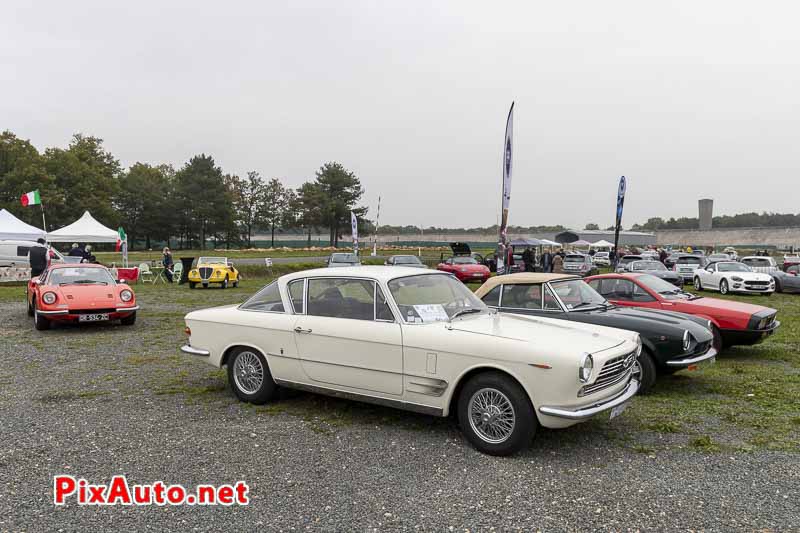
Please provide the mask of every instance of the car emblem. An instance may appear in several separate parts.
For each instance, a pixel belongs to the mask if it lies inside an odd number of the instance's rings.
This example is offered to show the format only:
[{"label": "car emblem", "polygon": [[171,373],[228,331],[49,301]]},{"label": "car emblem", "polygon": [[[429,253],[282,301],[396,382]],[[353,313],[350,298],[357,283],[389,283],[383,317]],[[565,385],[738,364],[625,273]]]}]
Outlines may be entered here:
[{"label": "car emblem", "polygon": [[635,357],[635,355],[631,354],[630,355],[626,357],[623,364],[626,369],[633,365]]}]

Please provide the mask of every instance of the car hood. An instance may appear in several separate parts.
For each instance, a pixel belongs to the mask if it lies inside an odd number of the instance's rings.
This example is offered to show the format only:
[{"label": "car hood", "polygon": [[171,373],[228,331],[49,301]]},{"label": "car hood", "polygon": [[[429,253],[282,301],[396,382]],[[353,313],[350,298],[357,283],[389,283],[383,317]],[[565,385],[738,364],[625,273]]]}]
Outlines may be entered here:
[{"label": "car hood", "polygon": [[606,327],[547,318],[500,313],[485,313],[479,316],[472,315],[456,319],[448,325],[451,330],[479,335],[485,335],[535,343],[540,351],[562,351],[566,345],[573,347],[578,351],[594,354],[617,347],[627,340],[635,341],[637,333]]},{"label": "car hood", "polygon": [[60,303],[67,303],[71,305],[80,304],[90,304],[98,306],[105,305],[116,305],[116,298],[117,288],[111,285],[90,285],[64,285],[57,287],[53,287],[42,290],[42,293],[50,291],[54,291],[60,294],[64,300]]},{"label": "car hood", "polygon": [[711,335],[706,326],[706,320],[679,312],[656,310],[644,308],[622,307],[612,307],[604,309],[570,312],[570,316],[575,315],[577,319],[582,315],[595,319],[604,325],[616,328],[628,329],[642,333],[646,331],[666,334],[671,331],[680,337],[684,330],[688,330],[697,340],[702,342],[711,339]]},{"label": "car hood", "polygon": [[668,271],[660,270],[654,270],[652,271],[645,271],[644,273],[648,274],[664,279],[670,279],[678,277],[676,272],[667,270]]},{"label": "car hood", "polygon": [[705,297],[701,297],[693,300],[686,300],[680,301],[681,310],[694,314],[706,314],[710,316],[715,315],[721,312],[727,315],[738,315],[738,314],[750,316],[757,313],[772,310],[770,308],[763,306],[731,300],[726,300],[715,298]]},{"label": "car hood", "polygon": [[723,274],[727,277],[731,277],[736,276],[740,277],[745,280],[750,281],[770,281],[772,278],[772,276],[768,274],[757,272],[728,272]]}]

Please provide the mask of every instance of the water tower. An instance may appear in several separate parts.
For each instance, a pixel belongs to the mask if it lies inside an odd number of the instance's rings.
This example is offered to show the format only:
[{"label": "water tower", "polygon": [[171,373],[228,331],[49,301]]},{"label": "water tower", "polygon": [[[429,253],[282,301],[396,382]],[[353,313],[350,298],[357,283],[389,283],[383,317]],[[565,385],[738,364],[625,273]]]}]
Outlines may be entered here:
[{"label": "water tower", "polygon": [[712,230],[713,208],[713,199],[700,199],[698,203],[699,205],[699,230]]}]

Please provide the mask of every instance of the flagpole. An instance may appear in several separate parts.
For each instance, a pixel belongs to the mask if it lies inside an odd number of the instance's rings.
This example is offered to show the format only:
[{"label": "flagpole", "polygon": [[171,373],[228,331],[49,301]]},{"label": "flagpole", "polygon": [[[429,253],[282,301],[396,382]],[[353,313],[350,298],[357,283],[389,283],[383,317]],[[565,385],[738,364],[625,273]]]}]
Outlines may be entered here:
[{"label": "flagpole", "polygon": [[44,210],[43,203],[40,203],[41,211],[42,211],[43,229],[46,234],[47,233],[47,229]]}]

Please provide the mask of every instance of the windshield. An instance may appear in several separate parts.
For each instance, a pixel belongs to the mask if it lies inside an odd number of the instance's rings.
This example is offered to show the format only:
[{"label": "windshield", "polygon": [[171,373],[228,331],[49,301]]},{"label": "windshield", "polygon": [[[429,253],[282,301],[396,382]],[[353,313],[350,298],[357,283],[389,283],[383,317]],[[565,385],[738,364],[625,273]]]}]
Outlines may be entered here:
[{"label": "windshield", "polygon": [[478,261],[472,257],[466,256],[456,256],[458,257],[453,257],[452,262],[454,264],[478,264]]},{"label": "windshield", "polygon": [[731,258],[726,254],[713,254],[709,256],[709,260],[712,261],[717,261],[728,260]]},{"label": "windshield", "polygon": [[586,261],[585,260],[584,256],[578,255],[569,255],[565,257],[565,262],[572,263],[583,263]]},{"label": "windshield", "polygon": [[607,304],[606,299],[597,292],[583,280],[575,279],[555,282],[551,282],[550,285],[554,291],[565,305],[568,310],[579,310],[593,308],[599,306],[603,306]]},{"label": "windshield", "polygon": [[105,285],[114,284],[115,281],[106,268],[59,268],[51,271],[47,284],[54,285],[83,284],[101,284]]},{"label": "windshield", "polygon": [[625,256],[620,260],[622,264],[626,264],[631,262],[633,261],[640,260],[643,258],[639,256]]},{"label": "windshield", "polygon": [[649,274],[646,274],[637,276],[637,281],[642,285],[663,296],[668,299],[672,299],[683,298],[689,295],[665,280]]},{"label": "windshield", "polygon": [[728,262],[722,263],[717,263],[717,270],[720,272],[751,272],[751,269],[747,266],[743,264],[736,262]]},{"label": "windshield", "polygon": [[459,314],[488,311],[487,307],[462,283],[449,275],[432,275],[408,276],[391,280],[388,284],[389,289],[398,306],[404,321],[410,323],[426,323],[442,321],[447,321]]},{"label": "windshield", "polygon": [[339,253],[331,255],[331,262],[340,263],[354,263],[358,262],[358,258],[355,254],[347,253]]},{"label": "windshield", "polygon": [[395,256],[394,260],[394,264],[414,264],[416,265],[421,264],[419,259],[415,256]]},{"label": "windshield", "polygon": [[609,253],[607,252],[598,252],[595,254],[595,258],[604,258],[609,257]]},{"label": "windshield", "polygon": [[667,271],[666,267],[661,263],[657,261],[638,261],[633,263],[632,268],[633,270],[642,271]]},{"label": "windshield", "polygon": [[221,257],[200,257],[198,260],[198,264],[223,264],[223,265],[227,264],[227,258]]},{"label": "windshield", "polygon": [[768,267],[773,266],[769,258],[748,258],[742,260],[742,263],[749,266],[758,267]]}]

